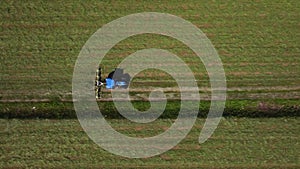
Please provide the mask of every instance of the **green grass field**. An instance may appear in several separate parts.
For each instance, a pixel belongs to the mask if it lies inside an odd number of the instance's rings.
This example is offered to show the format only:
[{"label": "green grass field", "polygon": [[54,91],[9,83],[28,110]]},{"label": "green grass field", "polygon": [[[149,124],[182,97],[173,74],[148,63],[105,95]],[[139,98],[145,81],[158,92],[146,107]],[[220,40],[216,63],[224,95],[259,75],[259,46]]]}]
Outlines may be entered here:
[{"label": "green grass field", "polygon": [[[78,1],[18,1],[2,0],[0,4],[0,134],[0,168],[300,168],[299,150],[300,84],[300,1],[295,0],[285,1],[279,0],[243,1],[212,1],[194,0],[181,2],[176,0],[166,1]],[[72,74],[77,57],[81,49],[90,36],[105,24],[123,16],[140,12],[154,12],[169,13],[183,18],[200,28],[212,42],[222,60],[227,79],[228,97],[223,119],[212,137],[205,144],[199,144],[198,139],[209,105],[209,78],[204,66],[191,50],[180,42],[171,38],[150,34],[134,36],[121,41],[110,50],[101,64],[106,75],[127,56],[138,50],[150,48],[158,48],[165,49],[177,55],[189,65],[198,81],[200,95],[205,101],[200,103],[200,117],[187,137],[173,149],[161,155],[144,159],[131,159],[113,155],[93,143],[84,132],[77,120],[72,101]],[[114,128],[128,136],[150,136],[161,132],[173,122],[179,109],[178,101],[168,102],[167,108],[162,117],[154,122],[144,126],[134,125],[121,118],[111,102],[99,102],[99,106]],[[131,95],[147,96],[151,87],[177,87],[173,80],[165,73],[149,70],[140,73],[133,79]],[[146,110],[149,106],[149,102],[134,102],[137,109]],[[109,91],[104,92],[109,98]]]},{"label": "green grass field", "polygon": [[[299,118],[262,118],[258,119],[240,118],[224,118],[212,137],[208,141],[203,144],[198,144],[198,137],[204,121],[203,119],[198,119],[192,130],[184,140],[170,151],[154,157],[142,159],[132,159],[116,156],[102,149],[90,140],[79,124],[77,120],[1,120],[1,136],[0,141],[1,145],[0,150],[0,166],[7,168],[23,168],[27,167],[34,168],[136,168],[300,168],[299,157]],[[162,131],[172,123],[172,120],[158,120],[148,126],[129,123],[123,120],[109,120],[112,126],[118,131],[129,136],[138,137],[152,136]]]},{"label": "green grass field", "polygon": [[[217,1],[213,2],[197,1],[180,2],[176,1],[160,2],[138,2],[131,1],[127,2],[117,1],[112,2],[84,1],[65,1],[63,5],[57,2],[36,1],[32,2],[0,1],[1,36],[0,95],[0,100],[52,100],[57,98],[71,100],[71,87],[73,68],[78,55],[82,47],[91,35],[105,24],[113,20],[126,15],[139,12],[158,12],[174,14],[189,21],[201,29],[208,37],[217,50],[223,63],[226,75],[228,88],[228,97],[232,99],[272,99],[276,98],[299,99],[300,68],[299,63],[300,43],[299,28],[299,2],[295,0],[286,2],[280,1]],[[195,73],[196,79],[200,81],[198,86],[204,88],[209,85],[207,74],[202,64],[189,49],[176,40],[156,35],[142,35],[129,38],[116,45],[107,55],[103,62],[105,74],[109,73],[123,59],[130,54],[140,49],[151,48],[155,47],[169,50],[183,59]],[[159,76],[164,79],[164,75],[148,72],[137,77],[141,81]]]}]

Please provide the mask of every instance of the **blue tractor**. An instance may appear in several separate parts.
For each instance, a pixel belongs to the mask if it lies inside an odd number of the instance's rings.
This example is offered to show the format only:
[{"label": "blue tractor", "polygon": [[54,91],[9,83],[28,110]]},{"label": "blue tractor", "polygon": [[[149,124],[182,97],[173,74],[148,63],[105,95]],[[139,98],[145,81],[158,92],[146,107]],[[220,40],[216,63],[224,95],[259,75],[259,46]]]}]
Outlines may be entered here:
[{"label": "blue tractor", "polygon": [[111,72],[108,75],[105,79],[106,80],[102,80],[102,70],[100,66],[97,70],[96,75],[95,85],[96,93],[96,98],[101,98],[101,92],[102,86],[105,86],[106,89],[110,89],[121,88],[125,89],[128,88],[130,81],[131,78],[129,74],[128,73],[124,73],[124,70],[120,68],[116,68]]}]

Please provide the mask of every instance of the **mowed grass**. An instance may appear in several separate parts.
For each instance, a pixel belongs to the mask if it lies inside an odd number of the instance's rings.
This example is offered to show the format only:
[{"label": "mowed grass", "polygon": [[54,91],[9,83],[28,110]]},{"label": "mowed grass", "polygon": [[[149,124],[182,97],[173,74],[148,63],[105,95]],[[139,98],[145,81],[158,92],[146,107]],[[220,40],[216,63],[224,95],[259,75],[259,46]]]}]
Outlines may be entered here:
[{"label": "mowed grass", "polygon": [[[292,99],[299,98],[300,68],[300,56],[299,1],[295,0],[289,1],[213,1],[209,2],[195,0],[182,2],[176,1],[139,2],[133,1],[92,1],[67,1],[63,3],[52,1],[30,1],[26,2],[10,1],[0,1],[0,57],[1,61],[0,68],[0,99],[4,101],[9,100],[16,100],[71,99],[71,86],[73,69],[78,55],[82,47],[91,35],[105,24],[120,17],[139,12],[156,12],[169,13],[183,18],[200,28],[208,37],[218,52],[223,63],[230,92],[228,99],[252,99],[279,98]],[[203,65],[191,50],[180,42],[173,39],[155,35],[141,35],[126,39],[115,46],[107,55],[102,64],[106,75],[124,58],[135,51],[148,48],[158,48],[167,49],[182,58],[190,66],[199,82],[199,87],[205,87],[209,86],[207,73]],[[150,72],[139,75],[136,80],[165,79],[166,75]]]},{"label": "mowed grass", "polygon": [[[112,1],[75,1],[67,0],[63,2],[51,1],[14,1],[2,0],[0,4],[0,111],[5,119],[0,119],[0,168],[108,168],[135,168],[140,167],[153,168],[299,168],[299,123],[300,73],[300,57],[299,0],[285,1],[203,1],[194,0],[181,2],[177,1]],[[287,110],[287,114],[294,111],[297,117],[275,118],[237,118],[233,117],[223,118],[213,136],[204,144],[198,144],[198,139],[204,120],[199,118],[190,134],[178,145],[166,153],[148,159],[129,159],[114,155],[104,150],[91,141],[82,129],[77,120],[25,120],[9,119],[14,117],[74,118],[75,114],[70,103],[61,100],[71,101],[72,72],[78,55],[82,47],[91,35],[105,24],[120,17],[139,12],[156,12],[169,13],[183,18],[200,28],[208,37],[220,55],[225,70],[228,89],[227,109],[238,107],[233,114],[238,117],[250,99],[251,106],[268,113],[270,108]],[[128,55],[138,50],[150,48],[166,49],[182,58],[192,68],[203,94],[209,86],[207,73],[204,66],[191,50],[180,42],[167,37],[146,34],[132,37],[118,43],[107,55],[102,64],[105,76]],[[113,127],[122,133],[132,136],[152,136],[161,132],[172,124],[173,120],[167,119],[159,119],[153,123],[142,126],[119,119],[108,119]],[[170,79],[162,72],[146,71],[136,76],[136,90],[145,87],[160,86],[154,81],[165,80],[163,87],[169,86]],[[109,103],[101,108],[112,110]],[[22,103],[5,103],[16,101]]]},{"label": "mowed grass", "polygon": [[[196,168],[300,168],[299,157],[299,133],[300,129],[299,118],[263,118],[259,119],[243,118],[223,118],[221,122],[213,135],[208,141],[203,144],[198,144],[198,137],[204,121],[204,119],[198,119],[192,130],[184,140],[170,151],[154,157],[142,159],[130,159],[114,155],[104,150],[95,144],[85,133],[77,120],[0,120],[1,124],[0,141],[0,168],[22,168],[26,167],[37,168],[137,168],[185,168],[189,167]],[[118,131],[129,136],[147,137],[162,132],[172,124],[173,120],[164,119],[160,119],[150,124],[145,125],[129,123],[125,120],[109,120],[110,124]]]}]

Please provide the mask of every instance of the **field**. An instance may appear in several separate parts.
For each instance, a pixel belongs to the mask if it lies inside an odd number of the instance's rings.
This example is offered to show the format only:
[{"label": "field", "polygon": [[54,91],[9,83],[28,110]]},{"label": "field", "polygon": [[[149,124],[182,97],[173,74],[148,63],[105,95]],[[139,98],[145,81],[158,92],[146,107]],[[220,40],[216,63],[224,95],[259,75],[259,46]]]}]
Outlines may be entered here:
[{"label": "field", "polygon": [[[142,3],[116,1],[112,3],[92,1],[88,2],[79,2],[67,1],[62,5],[56,2],[34,1],[36,2],[1,1],[1,35],[0,94],[1,101],[15,100],[19,101],[42,100],[71,100],[71,86],[73,69],[78,55],[82,47],[91,35],[105,24],[115,19],[132,13],[153,11],[173,14],[191,22],[202,30],[212,42],[219,54],[224,66],[228,88],[228,98],[233,99],[272,99],[276,98],[293,99],[299,99],[300,68],[299,63],[299,44],[300,38],[299,33],[299,12],[298,1],[283,2],[279,1],[256,1],[250,2],[246,1],[210,2],[201,1],[179,2],[175,1],[161,2],[140,2]],[[199,86],[204,93],[209,85],[207,74],[201,62],[190,49],[177,40],[151,34],[131,37],[117,44],[107,55],[102,64],[106,75],[123,59],[130,54],[140,49],[151,48],[157,48],[166,49],[182,58],[194,72]],[[165,79],[164,74],[145,72],[135,79],[139,81],[153,79]]]},{"label": "field", "polygon": [[[153,168],[295,168],[299,168],[299,150],[300,84],[300,4],[298,0],[284,1],[279,0],[271,1],[198,1],[194,0],[181,2],[173,0],[169,1],[75,1],[67,0],[62,2],[54,1],[18,1],[2,0],[0,4],[0,145],[0,168]],[[79,52],[90,36],[105,24],[124,16],[141,12],[153,12],[170,13],[191,22],[203,31],[215,47],[222,61],[226,76],[227,88],[227,99],[222,121],[212,137],[205,144],[198,144],[199,133],[210,106],[210,86],[208,74],[204,66],[195,53],[181,42],[169,37],[150,34],[137,35],[126,39],[115,45],[107,54],[101,64],[105,76],[127,56],[141,49],[154,48],[165,49],[179,56],[191,68],[197,81],[201,98],[199,117],[191,132],[182,142],[170,151],[155,157],[143,159],[132,159],[116,156],[102,149],[90,140],[77,121],[72,101],[72,79],[74,66]],[[141,72],[132,80],[130,94],[135,107],[140,110],[148,110],[149,102],[145,101],[151,89],[161,87],[166,90],[168,101],[167,108],[158,120],[144,126],[130,123],[121,116],[110,101],[110,91],[104,90],[102,99],[98,101],[99,108],[114,128],[127,135],[140,137],[158,134],[175,120],[179,109],[178,93],[175,81],[168,74],[152,69]]]},{"label": "field", "polygon": [[[126,168],[299,168],[299,135],[299,118],[262,118],[258,119],[240,118],[224,118],[212,137],[206,143],[202,144],[198,143],[199,132],[202,126],[204,119],[198,119],[192,130],[186,138],[179,144],[171,150],[158,156],[142,159],[131,159],[113,155],[99,147],[89,139],[79,124],[77,120],[15,120],[7,121],[1,120],[1,129],[7,129],[1,133],[0,166],[10,168],[23,168],[27,167],[34,168]],[[111,124],[115,129],[124,134],[137,137],[155,135],[163,130],[163,128],[169,126],[172,120],[163,120],[161,119],[148,126],[134,125],[130,124],[123,120],[109,120]],[[7,123],[9,127],[4,126]]]}]

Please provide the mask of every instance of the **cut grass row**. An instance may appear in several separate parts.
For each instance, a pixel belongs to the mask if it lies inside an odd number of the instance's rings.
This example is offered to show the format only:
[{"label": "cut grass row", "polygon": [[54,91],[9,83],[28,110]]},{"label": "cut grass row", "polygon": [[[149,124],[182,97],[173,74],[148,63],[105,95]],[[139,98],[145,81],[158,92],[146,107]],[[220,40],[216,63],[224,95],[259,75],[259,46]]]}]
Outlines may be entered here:
[{"label": "cut grass row", "polygon": [[[262,101],[252,100],[237,100],[227,101],[223,114],[224,117],[251,117],[255,118],[262,117],[300,117],[300,107],[298,99],[292,100],[287,100],[283,99],[281,100],[266,100]],[[51,101],[53,102],[48,102],[10,103],[0,104],[0,118],[9,119],[15,118],[32,119],[37,118],[64,119],[77,118],[72,102]],[[114,106],[114,103],[109,101],[110,102],[98,102],[100,113],[107,118],[112,119],[123,119],[123,117]],[[180,108],[180,101],[172,100],[174,101],[168,101],[166,108],[160,118],[164,119],[169,118],[176,119]],[[206,117],[209,111],[210,105],[210,101],[202,101],[199,105],[199,110],[198,117]],[[133,107],[141,111],[147,111],[150,107],[150,103],[146,101],[132,101]]]}]

